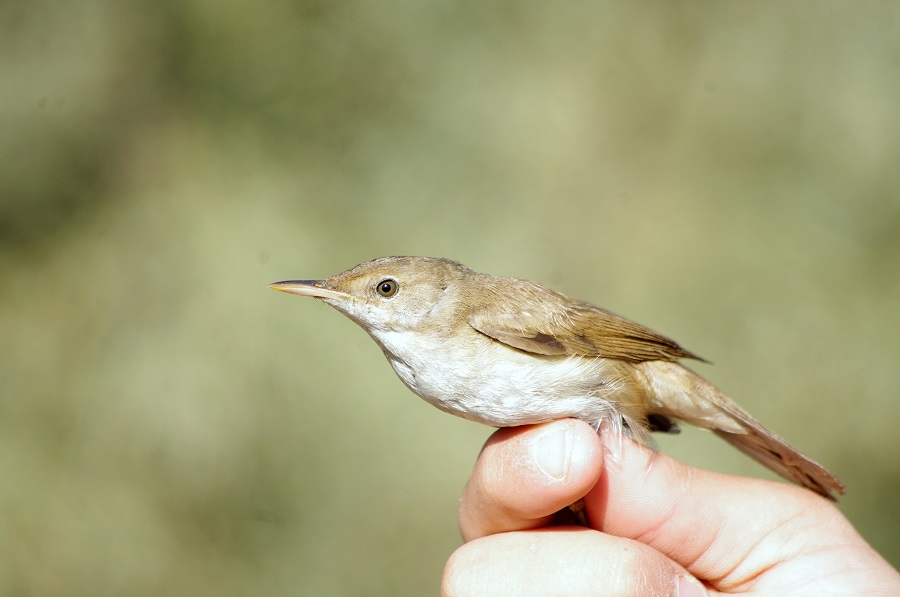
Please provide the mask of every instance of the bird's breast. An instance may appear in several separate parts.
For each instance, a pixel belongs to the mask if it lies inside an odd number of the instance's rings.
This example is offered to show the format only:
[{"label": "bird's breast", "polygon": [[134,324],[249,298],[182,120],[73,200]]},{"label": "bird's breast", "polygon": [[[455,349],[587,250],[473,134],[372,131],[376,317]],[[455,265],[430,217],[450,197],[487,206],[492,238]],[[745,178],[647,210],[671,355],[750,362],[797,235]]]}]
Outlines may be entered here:
[{"label": "bird's breast", "polygon": [[399,377],[413,392],[440,409],[471,420],[495,426],[513,426],[570,417],[594,421],[610,416],[610,409],[623,400],[632,401],[641,398],[626,396],[633,386],[616,365],[602,358],[568,357],[550,357],[524,352],[495,341],[474,331],[460,338],[446,337],[437,341],[421,334],[406,332],[385,332],[373,336],[384,352]]}]

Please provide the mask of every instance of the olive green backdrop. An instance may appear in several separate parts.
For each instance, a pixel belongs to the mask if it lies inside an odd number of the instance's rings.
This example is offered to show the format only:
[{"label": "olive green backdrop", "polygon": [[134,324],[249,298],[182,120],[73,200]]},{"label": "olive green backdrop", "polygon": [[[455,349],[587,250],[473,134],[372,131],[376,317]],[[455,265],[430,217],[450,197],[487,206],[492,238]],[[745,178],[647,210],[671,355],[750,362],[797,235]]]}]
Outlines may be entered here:
[{"label": "olive green backdrop", "polygon": [[[323,277],[387,253],[453,257],[479,270],[537,280],[645,323],[716,363],[698,368],[748,409],[839,475],[849,488],[839,507],[891,562],[900,564],[900,198],[900,7],[891,2],[450,2],[398,0],[327,1],[0,1],[0,595],[434,595],[444,562],[459,542],[454,507],[469,470],[490,429],[444,415],[407,392],[364,332],[325,306],[265,289],[275,279]],[[697,465],[751,476],[768,473],[706,433],[689,431],[662,444],[664,450]]]}]

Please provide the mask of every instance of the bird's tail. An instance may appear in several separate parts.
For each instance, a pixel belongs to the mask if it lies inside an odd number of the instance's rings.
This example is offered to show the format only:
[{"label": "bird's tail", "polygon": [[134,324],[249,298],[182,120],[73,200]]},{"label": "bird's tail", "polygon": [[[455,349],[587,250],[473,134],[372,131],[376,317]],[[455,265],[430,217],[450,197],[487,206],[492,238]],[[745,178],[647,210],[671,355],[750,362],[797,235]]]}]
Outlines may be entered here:
[{"label": "bird's tail", "polygon": [[649,361],[639,364],[639,371],[648,390],[648,395],[652,396],[649,412],[682,421],[711,430],[717,435],[784,478],[810,489],[832,501],[836,499],[835,494],[843,494],[846,488],[836,476],[819,464],[801,453],[778,435],[763,425],[737,404],[700,376],[677,363],[665,361]]}]

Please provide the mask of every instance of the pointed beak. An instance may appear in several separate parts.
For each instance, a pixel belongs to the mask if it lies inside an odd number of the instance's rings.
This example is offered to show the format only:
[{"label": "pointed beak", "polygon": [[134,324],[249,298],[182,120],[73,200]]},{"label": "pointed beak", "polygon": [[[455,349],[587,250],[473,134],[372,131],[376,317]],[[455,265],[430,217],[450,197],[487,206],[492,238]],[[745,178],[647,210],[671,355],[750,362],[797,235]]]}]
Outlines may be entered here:
[{"label": "pointed beak", "polygon": [[282,292],[302,296],[306,296],[324,299],[346,299],[350,297],[345,293],[328,288],[324,280],[290,280],[270,284],[269,288]]}]

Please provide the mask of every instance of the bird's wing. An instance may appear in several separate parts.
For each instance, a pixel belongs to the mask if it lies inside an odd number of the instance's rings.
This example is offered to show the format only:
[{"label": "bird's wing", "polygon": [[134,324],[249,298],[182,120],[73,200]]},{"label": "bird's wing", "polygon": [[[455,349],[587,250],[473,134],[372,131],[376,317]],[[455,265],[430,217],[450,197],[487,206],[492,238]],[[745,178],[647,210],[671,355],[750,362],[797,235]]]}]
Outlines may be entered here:
[{"label": "bird's wing", "polygon": [[547,293],[543,300],[529,302],[527,306],[512,304],[507,300],[492,301],[473,310],[468,317],[468,324],[479,332],[507,345],[531,353],[553,356],[572,355],[592,356],[636,362],[654,360],[672,361],[684,358],[702,359],[683,348],[673,341],[641,325],[589,304],[577,302],[542,287],[537,287]]}]

